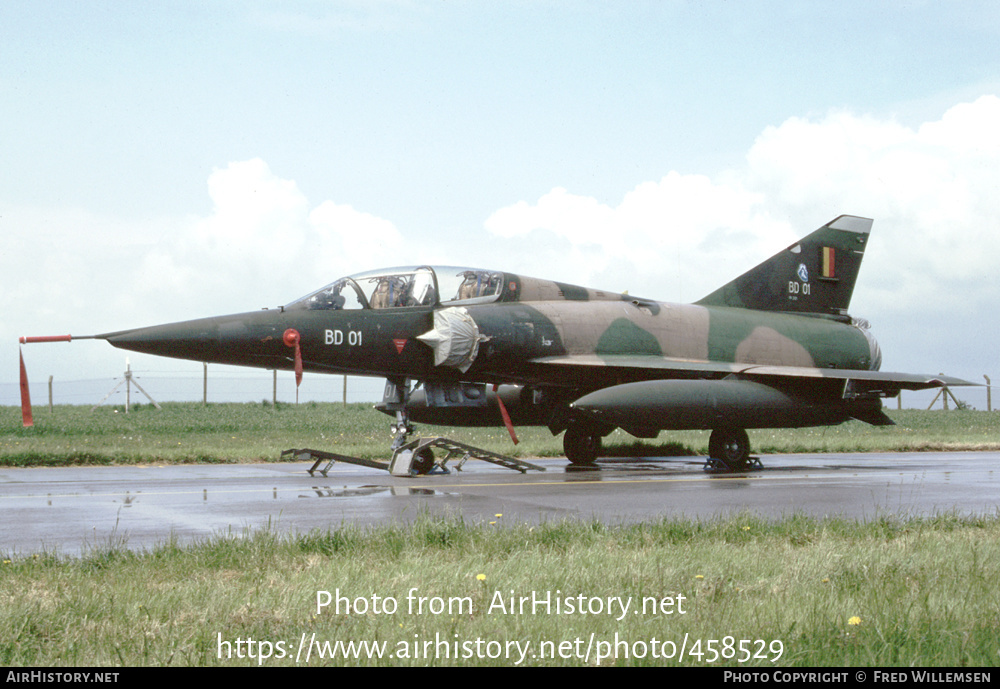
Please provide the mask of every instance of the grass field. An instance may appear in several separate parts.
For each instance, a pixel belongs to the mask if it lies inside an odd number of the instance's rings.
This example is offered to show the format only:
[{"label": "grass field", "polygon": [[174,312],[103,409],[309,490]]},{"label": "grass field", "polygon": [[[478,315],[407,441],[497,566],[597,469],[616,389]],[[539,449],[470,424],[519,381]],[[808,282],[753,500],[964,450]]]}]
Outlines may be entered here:
[{"label": "grass field", "polygon": [[[282,450],[294,447],[310,447],[363,457],[388,459],[390,418],[361,403],[350,405],[311,403],[300,405],[167,403],[161,411],[143,404],[125,414],[123,408],[98,408],[95,412],[84,406],[56,406],[51,413],[46,409],[36,410],[34,428],[21,428],[19,407],[0,407],[0,466],[214,462],[277,462]],[[826,428],[750,431],[750,438],[754,453],[956,450],[1000,450],[1000,413],[967,410],[943,411],[887,411],[898,425],[879,429],[857,421]],[[561,437],[554,437],[544,428],[518,428],[521,444],[513,446],[504,428],[470,429],[421,426],[419,432],[445,435],[467,443],[518,457],[562,456]],[[707,453],[708,432],[664,432],[657,441],[640,443],[620,431],[606,439],[607,454],[701,455]]]},{"label": "grass field", "polygon": [[995,584],[1000,576],[1000,520],[948,517],[902,521],[887,519],[866,523],[789,517],[775,524],[748,515],[710,523],[672,520],[620,527],[584,522],[479,527],[454,520],[421,520],[412,525],[340,529],[291,537],[264,532],[182,548],[169,544],[143,554],[111,547],[74,561],[42,555],[4,559],[0,567],[0,663],[7,665],[268,665],[707,665],[755,668],[802,666],[996,666],[1000,661],[1000,603]]},{"label": "grass field", "polygon": [[[705,665],[754,668],[805,666],[997,666],[1000,662],[1000,517],[964,518],[944,514],[934,518],[881,519],[865,522],[788,517],[776,522],[748,515],[704,522],[676,519],[612,526],[593,522],[507,523],[501,514],[490,525],[427,517],[409,525],[388,524],[375,528],[346,527],[288,537],[267,530],[136,552],[123,542],[109,542],[76,559],[45,553],[0,556],[0,663],[10,666],[453,665]],[[362,405],[226,405],[166,404],[162,410],[67,407],[36,411],[34,429],[21,429],[19,408],[1,408],[0,464],[7,466],[168,462],[275,462],[283,448],[309,446],[369,457],[387,457],[389,419]],[[751,442],[758,453],[803,452],[1000,449],[1000,414],[971,411],[890,411],[898,426],[882,429],[851,422],[834,428],[751,432]],[[521,445],[512,448],[504,430],[442,429],[459,440],[521,456],[561,455],[560,441],[543,429],[523,429]],[[708,433],[663,434],[660,442],[636,447],[628,436],[612,438],[611,453],[704,454]]]}]

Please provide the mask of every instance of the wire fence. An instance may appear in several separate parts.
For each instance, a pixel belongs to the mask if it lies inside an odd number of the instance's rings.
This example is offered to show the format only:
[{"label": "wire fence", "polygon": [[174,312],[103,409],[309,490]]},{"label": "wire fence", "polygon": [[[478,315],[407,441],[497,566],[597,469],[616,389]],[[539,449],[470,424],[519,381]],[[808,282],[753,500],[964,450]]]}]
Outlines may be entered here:
[{"label": "wire fence", "polygon": [[[133,379],[157,402],[257,403],[263,402],[296,403],[295,378],[289,373],[250,375],[212,375],[210,370],[208,377],[180,374],[132,372]],[[298,402],[374,403],[382,399],[384,379],[331,375],[327,376],[307,376],[298,391]],[[123,378],[108,378],[60,380],[36,379],[30,382],[31,400],[36,408],[51,404],[97,405]],[[948,409],[962,408],[992,411],[1000,401],[992,401],[992,390],[985,382],[982,386],[949,388]],[[945,397],[938,388],[916,392],[904,391],[898,399],[886,399],[883,405],[888,409],[910,409],[945,408]],[[0,406],[20,406],[20,391],[18,383],[0,383]],[[106,405],[124,405],[126,400],[126,385],[122,385],[102,403]],[[133,384],[130,404],[144,404],[150,401]]]},{"label": "wire fence", "polygon": [[[50,385],[47,379],[31,381],[29,387],[33,406],[38,408],[52,404],[93,405],[124,405],[129,394],[131,404],[145,404],[151,401],[136,387],[135,382],[156,402],[260,403],[265,402],[293,403],[297,401],[294,377],[289,373],[279,374],[276,380],[270,373],[259,376],[201,376],[133,373],[131,391],[127,390],[122,377],[73,380],[52,380]],[[382,379],[342,376],[310,376],[306,377],[298,391],[298,402],[325,402],[372,403],[381,400],[384,384]],[[20,389],[18,383],[0,383],[0,406],[20,406]],[[117,390],[107,396],[117,384]]]}]

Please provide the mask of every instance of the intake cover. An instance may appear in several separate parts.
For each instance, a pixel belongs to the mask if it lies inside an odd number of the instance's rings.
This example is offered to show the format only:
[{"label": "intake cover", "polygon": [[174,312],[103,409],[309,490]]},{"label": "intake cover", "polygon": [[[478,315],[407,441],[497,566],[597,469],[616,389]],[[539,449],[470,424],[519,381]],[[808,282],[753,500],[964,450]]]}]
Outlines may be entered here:
[{"label": "intake cover", "polygon": [[434,311],[434,329],[417,337],[435,351],[435,365],[453,367],[464,373],[471,367],[477,355],[481,336],[477,325],[464,307],[452,307]]}]

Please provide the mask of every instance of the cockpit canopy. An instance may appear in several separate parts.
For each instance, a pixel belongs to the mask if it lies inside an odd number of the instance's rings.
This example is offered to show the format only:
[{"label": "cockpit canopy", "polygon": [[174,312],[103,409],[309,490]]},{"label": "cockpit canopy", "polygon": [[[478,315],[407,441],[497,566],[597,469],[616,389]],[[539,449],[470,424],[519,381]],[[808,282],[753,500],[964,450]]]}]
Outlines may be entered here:
[{"label": "cockpit canopy", "polygon": [[375,270],[341,278],[319,290],[287,305],[285,309],[328,310],[401,308],[442,304],[472,304],[493,302],[500,298],[504,284],[504,273],[471,268],[418,266]]}]

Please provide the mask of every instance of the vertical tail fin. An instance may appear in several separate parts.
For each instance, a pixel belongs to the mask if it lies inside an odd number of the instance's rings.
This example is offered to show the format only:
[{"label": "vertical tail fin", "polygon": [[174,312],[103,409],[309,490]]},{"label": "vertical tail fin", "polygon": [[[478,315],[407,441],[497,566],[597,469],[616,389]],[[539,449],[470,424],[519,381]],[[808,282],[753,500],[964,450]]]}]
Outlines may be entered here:
[{"label": "vertical tail fin", "polygon": [[725,306],[758,310],[824,314],[842,316],[847,313],[873,220],[854,216],[842,215],[695,303],[705,306]]}]

